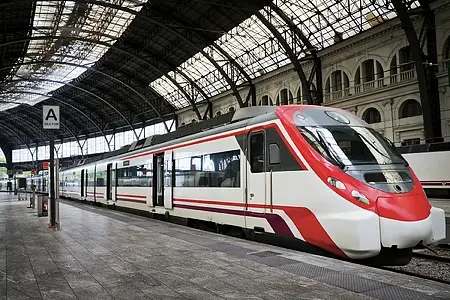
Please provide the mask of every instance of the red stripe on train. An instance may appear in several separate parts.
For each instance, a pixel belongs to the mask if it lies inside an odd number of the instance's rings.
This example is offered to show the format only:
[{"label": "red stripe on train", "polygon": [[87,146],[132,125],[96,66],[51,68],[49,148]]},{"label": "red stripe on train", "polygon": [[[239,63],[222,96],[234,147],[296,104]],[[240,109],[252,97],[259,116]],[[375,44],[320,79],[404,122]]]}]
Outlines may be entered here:
[{"label": "red stripe on train", "polygon": [[[305,240],[307,242],[311,244],[322,248],[332,253],[341,257],[347,257],[347,255],[340,249],[337,246],[322,226],[314,214],[308,208],[302,207],[295,207],[275,205],[271,207],[275,210],[283,210],[295,225]],[[245,204],[243,203],[219,201],[174,198],[175,201],[179,201],[192,203],[205,204],[224,206],[231,206],[245,208]],[[254,204],[248,204],[248,207],[255,208],[269,208],[271,206]],[[198,210],[203,207],[198,206]]]}]

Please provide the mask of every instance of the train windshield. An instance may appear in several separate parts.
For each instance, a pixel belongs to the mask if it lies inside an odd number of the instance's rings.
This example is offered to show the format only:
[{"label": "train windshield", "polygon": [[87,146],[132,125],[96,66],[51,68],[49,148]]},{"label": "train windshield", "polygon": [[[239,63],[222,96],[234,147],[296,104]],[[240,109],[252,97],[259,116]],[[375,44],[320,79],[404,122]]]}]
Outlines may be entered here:
[{"label": "train windshield", "polygon": [[371,128],[345,125],[347,126],[302,126],[298,128],[308,143],[319,153],[330,162],[342,168],[346,166],[356,165],[379,164],[377,165],[390,164],[407,164],[404,159],[390,142],[380,134]]}]

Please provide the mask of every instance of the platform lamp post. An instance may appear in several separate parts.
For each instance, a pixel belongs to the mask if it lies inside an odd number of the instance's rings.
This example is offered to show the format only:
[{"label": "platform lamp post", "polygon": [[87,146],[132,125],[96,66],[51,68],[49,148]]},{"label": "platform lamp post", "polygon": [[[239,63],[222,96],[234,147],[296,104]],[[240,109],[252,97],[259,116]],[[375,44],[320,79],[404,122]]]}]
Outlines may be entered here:
[{"label": "platform lamp post", "polygon": [[50,176],[50,203],[49,207],[50,211],[50,221],[49,228],[56,228],[56,209],[55,186],[55,174],[54,151],[54,141],[53,130],[57,130],[60,129],[60,117],[59,106],[43,106],[43,130],[49,130],[49,135],[50,139],[49,143],[50,153],[50,162],[49,166]]}]

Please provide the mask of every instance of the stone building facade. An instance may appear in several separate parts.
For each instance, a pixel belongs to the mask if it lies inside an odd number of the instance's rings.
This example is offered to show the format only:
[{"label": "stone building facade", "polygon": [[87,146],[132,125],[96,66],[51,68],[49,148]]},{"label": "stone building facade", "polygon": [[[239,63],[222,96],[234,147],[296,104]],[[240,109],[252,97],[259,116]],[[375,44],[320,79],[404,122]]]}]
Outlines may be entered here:
[{"label": "stone building facade", "polygon": [[[381,24],[377,25],[362,33],[340,42],[318,52],[322,66],[324,105],[342,108],[351,111],[366,120],[374,128],[398,145],[425,142],[418,84],[414,64],[411,60],[411,56],[406,36],[397,18]],[[450,60],[450,3],[446,0],[434,2],[433,6],[436,10],[436,29],[437,35],[439,94],[441,110],[442,134],[445,140],[450,140],[450,90],[447,64]],[[292,65],[287,65],[275,71],[262,75],[254,80],[258,105],[302,104],[302,94],[300,81]],[[228,91],[211,98],[214,116],[226,113],[239,108],[238,104],[232,93]],[[187,109],[179,112],[178,117],[179,125],[198,121],[192,111]],[[312,62],[305,62],[301,64],[308,77],[312,67]],[[422,23],[422,17],[415,17],[414,24],[418,34]],[[241,96],[245,99],[249,89],[245,87],[240,89]],[[205,107],[199,107],[200,111],[204,111]]]}]

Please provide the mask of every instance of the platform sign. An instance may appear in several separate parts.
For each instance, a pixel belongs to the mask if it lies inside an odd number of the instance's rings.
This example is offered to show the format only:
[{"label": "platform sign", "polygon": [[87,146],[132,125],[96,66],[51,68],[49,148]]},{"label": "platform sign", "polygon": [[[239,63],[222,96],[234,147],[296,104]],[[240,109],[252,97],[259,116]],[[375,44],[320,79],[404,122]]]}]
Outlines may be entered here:
[{"label": "platform sign", "polygon": [[32,175],[36,175],[36,169],[32,169],[31,172]]},{"label": "platform sign", "polygon": [[59,106],[43,106],[43,129],[60,129],[60,115]]},{"label": "platform sign", "polygon": [[46,161],[42,163],[42,168],[44,169],[48,169],[49,167],[49,163],[50,162]]}]

